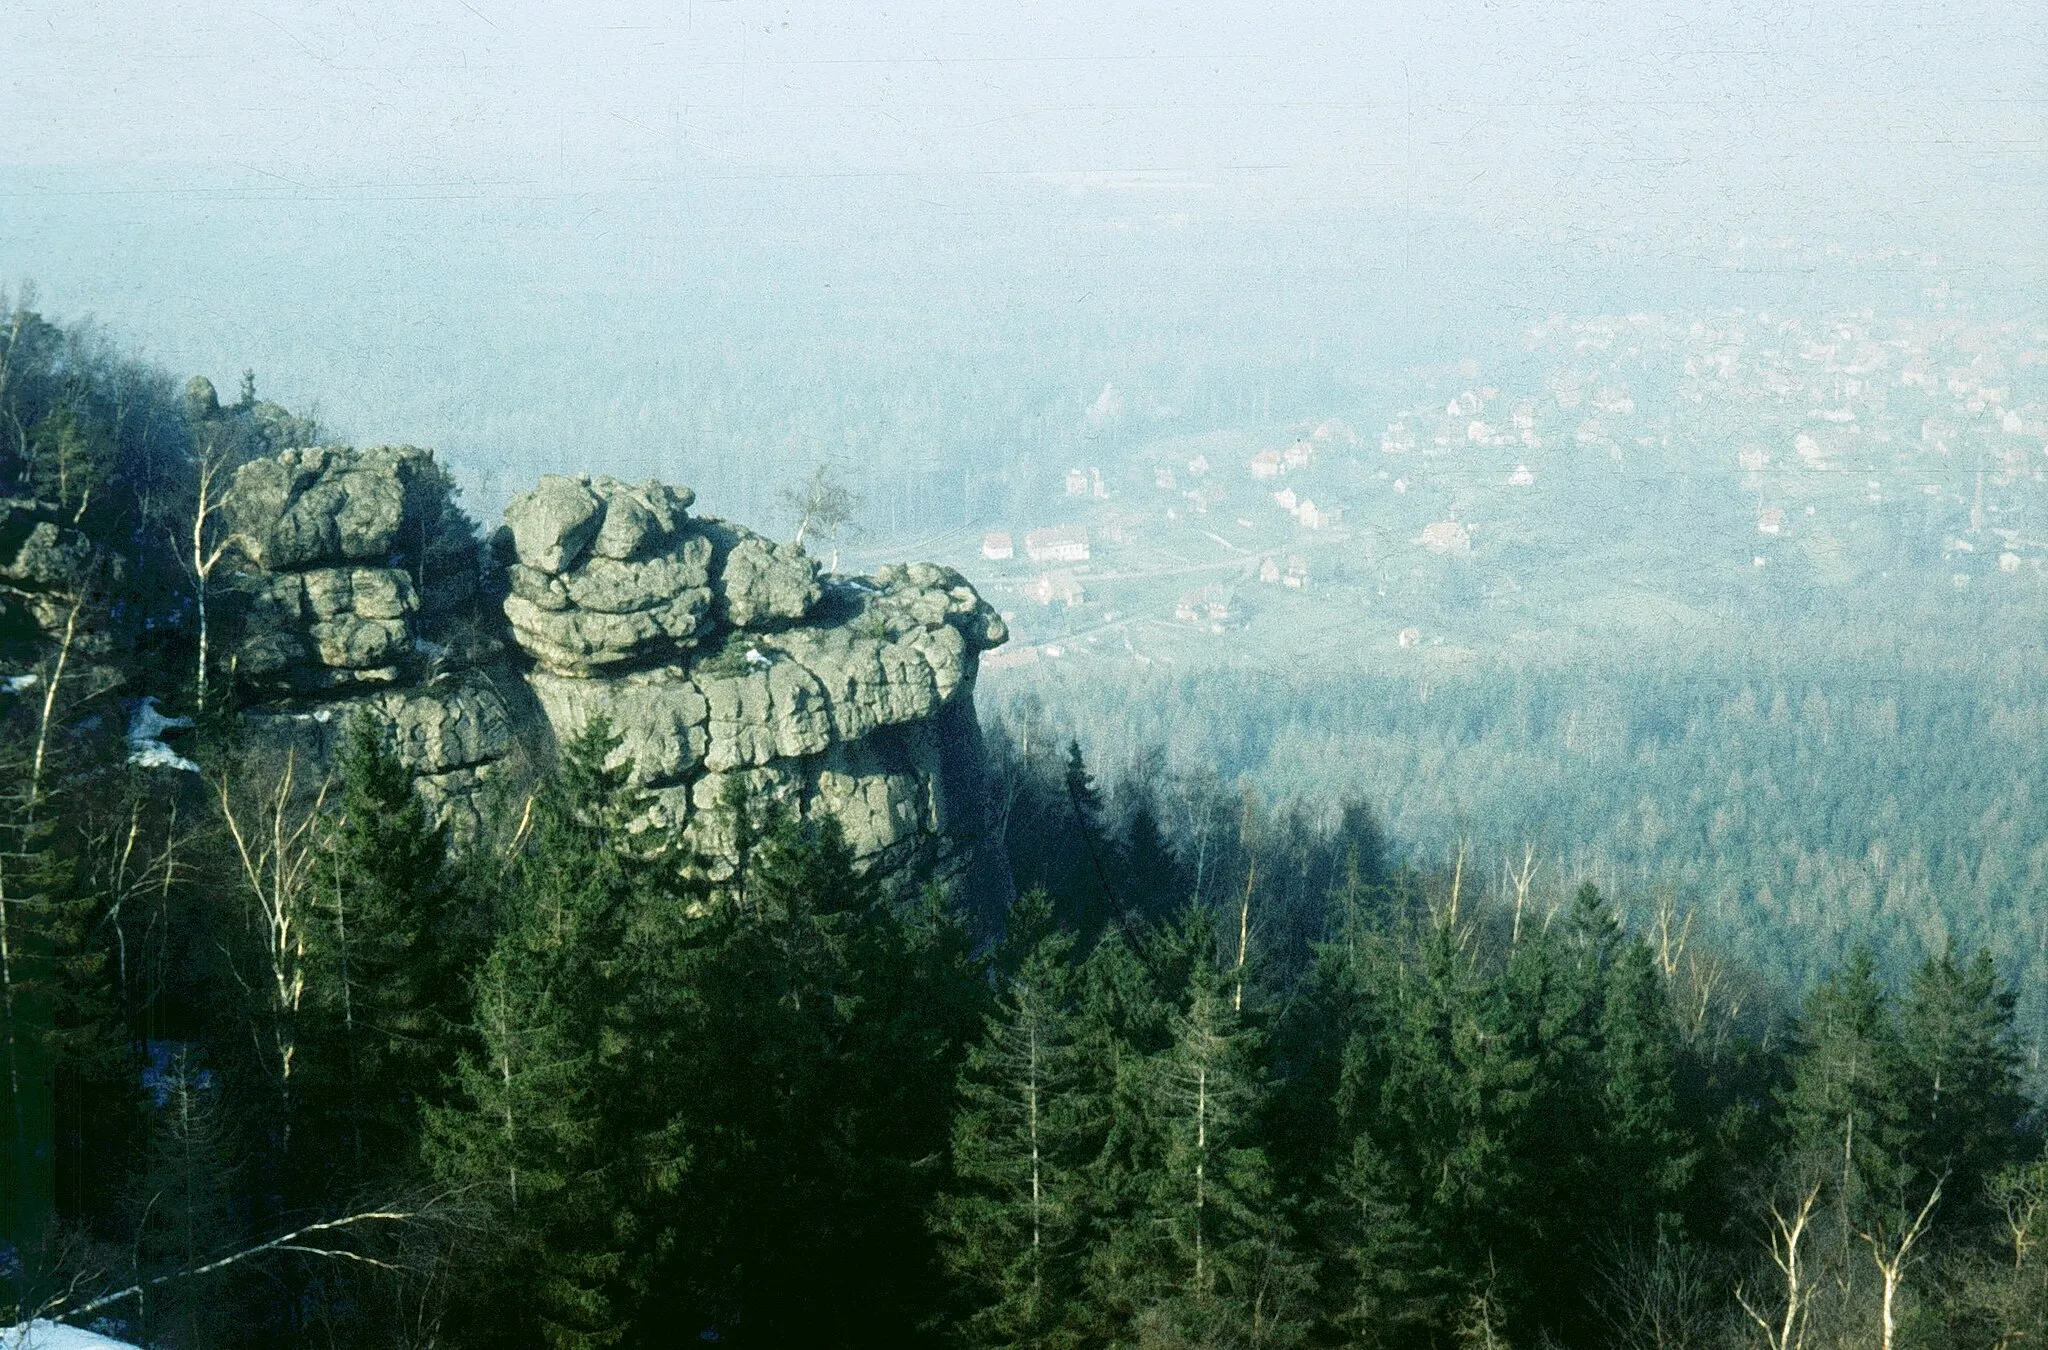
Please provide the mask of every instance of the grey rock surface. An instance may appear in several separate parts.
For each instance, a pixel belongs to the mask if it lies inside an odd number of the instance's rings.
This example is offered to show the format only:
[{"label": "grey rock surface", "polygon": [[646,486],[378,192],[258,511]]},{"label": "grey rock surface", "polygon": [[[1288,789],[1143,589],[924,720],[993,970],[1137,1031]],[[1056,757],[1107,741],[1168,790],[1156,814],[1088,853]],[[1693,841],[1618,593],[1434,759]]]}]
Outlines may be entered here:
[{"label": "grey rock surface", "polygon": [[604,506],[583,482],[549,474],[532,490],[511,501],[505,516],[522,564],[551,575],[559,574],[579,561],[601,527]]},{"label": "grey rock surface", "polygon": [[407,447],[290,449],[240,467],[222,503],[222,518],[231,535],[233,568],[212,589],[232,673],[250,699],[244,724],[255,744],[297,748],[322,772],[331,769],[348,725],[364,714],[386,733],[428,805],[461,838],[481,829],[483,804],[519,737],[502,689],[481,666],[502,652],[503,619],[481,599],[480,554],[473,527],[455,508],[450,483],[428,451]]},{"label": "grey rock surface", "polygon": [[[22,498],[0,499],[0,675],[14,676],[16,666],[39,659],[42,645],[61,641],[68,628],[73,634],[73,657],[97,661],[113,655],[107,628],[98,621],[96,605],[77,606],[79,600],[120,582],[126,570],[121,556],[99,548],[72,523],[74,513],[54,503]],[[118,674],[110,665],[82,682],[97,684]],[[82,622],[74,629],[70,626],[75,615]]]},{"label": "grey rock surface", "polygon": [[821,596],[816,565],[795,545],[773,543],[761,537],[750,535],[735,540],[722,559],[721,584],[725,622],[736,628],[761,628],[805,618]]},{"label": "grey rock surface", "polygon": [[952,867],[979,826],[980,758],[971,700],[978,655],[1008,637],[1002,622],[957,572],[927,564],[887,568],[873,578],[823,578],[804,552],[720,520],[685,515],[695,496],[684,490],[597,478],[549,480],[508,509],[512,551],[504,609],[515,639],[536,664],[527,678],[559,744],[601,714],[611,720],[636,784],[654,792],[646,828],[677,832],[714,879],[729,872],[736,835],[728,793],[742,787],[760,812],[774,806],[837,821],[863,865],[904,877]]},{"label": "grey rock surface", "polygon": [[972,698],[979,654],[1007,639],[1002,621],[959,574],[927,563],[885,568],[872,578],[826,577],[803,551],[728,522],[692,515],[689,489],[603,478],[548,477],[508,506],[505,528],[487,551],[453,506],[446,476],[423,450],[286,450],[238,471],[224,511],[241,543],[238,570],[219,589],[237,619],[229,645],[244,685],[257,695],[247,723],[256,737],[300,746],[330,765],[350,720],[370,715],[412,771],[421,797],[461,837],[475,837],[495,796],[516,797],[528,775],[600,715],[610,722],[648,807],[636,827],[658,846],[672,840],[714,882],[736,866],[738,808],[762,824],[776,810],[837,822],[860,864],[905,887],[958,869],[980,827],[982,766]]},{"label": "grey rock surface", "polygon": [[408,498],[432,464],[431,453],[416,447],[383,447],[356,450],[346,447],[315,447],[288,450],[251,461],[238,469],[222,505],[226,527],[258,570],[282,571],[343,562],[386,563],[408,514]]},{"label": "grey rock surface", "polygon": [[635,785],[654,788],[685,782],[704,761],[709,742],[707,701],[681,668],[664,667],[612,679],[572,677],[535,669],[527,679],[557,737],[567,740],[581,733],[595,715],[605,716],[621,739],[619,758],[633,763]]}]

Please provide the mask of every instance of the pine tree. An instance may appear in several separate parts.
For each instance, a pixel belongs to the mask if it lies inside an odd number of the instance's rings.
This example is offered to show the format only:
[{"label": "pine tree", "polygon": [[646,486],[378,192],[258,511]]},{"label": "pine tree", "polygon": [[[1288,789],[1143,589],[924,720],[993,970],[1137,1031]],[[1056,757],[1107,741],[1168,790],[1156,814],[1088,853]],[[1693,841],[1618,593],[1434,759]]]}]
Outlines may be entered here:
[{"label": "pine tree", "polygon": [[327,1176],[326,1189],[402,1174],[415,1157],[420,1105],[434,1096],[451,1063],[452,1029],[460,1023],[461,957],[446,946],[455,897],[446,862],[446,831],[431,825],[406,767],[385,743],[381,729],[366,714],[350,725],[338,763],[343,785],[340,820],[316,872],[312,1027],[307,1036],[303,1107],[307,1128],[324,1146],[307,1153]]},{"label": "pine tree", "polygon": [[1430,1308],[1419,1265],[1424,1255],[1423,1238],[1404,1199],[1402,1182],[1390,1158],[1375,1144],[1368,1130],[1357,1131],[1350,1152],[1328,1178],[1329,1193],[1318,1215],[1333,1240],[1331,1322],[1366,1345],[1389,1344],[1424,1320]]},{"label": "pine tree", "polygon": [[660,1322],[760,1344],[914,1343],[940,1303],[941,1269],[927,1219],[943,1170],[959,1057],[979,1022],[983,1004],[963,929],[931,899],[902,916],[855,864],[835,823],[783,817],[758,839],[745,881],[688,926],[679,1011],[688,1029],[674,1040],[678,1068],[667,1137],[688,1150],[689,1167],[673,1203],[679,1212],[660,1277]]},{"label": "pine tree", "polygon": [[1163,1152],[1149,1182],[1139,1224],[1159,1235],[1155,1297],[1144,1318],[1153,1328],[1170,1328],[1191,1344],[1289,1345],[1302,1333],[1308,1270],[1292,1250],[1293,1234],[1274,1191],[1269,1161],[1259,1143],[1258,1126],[1267,1095],[1258,1034],[1239,1013],[1233,985],[1219,965],[1213,925],[1205,911],[1189,910],[1178,928],[1188,956],[1186,982],[1171,1022],[1172,1043],[1148,1065],[1153,1111],[1163,1138]]},{"label": "pine tree", "polygon": [[518,1274],[511,1282],[547,1344],[565,1349],[610,1345],[625,1332],[639,1288],[635,1263],[644,1189],[643,1114],[633,1108],[627,1038],[620,1034],[633,975],[626,959],[646,872],[627,827],[642,807],[626,765],[606,766],[619,744],[605,719],[596,718],[563,749],[559,767],[536,796],[529,839],[503,897],[503,933],[471,981],[473,1044],[457,1061],[455,1102],[429,1112],[430,1154],[445,1180],[485,1192],[506,1230],[500,1254]]},{"label": "pine tree", "polygon": [[1076,1215],[1076,1242],[1081,1255],[1080,1287],[1071,1304],[1072,1323],[1090,1343],[1115,1342],[1129,1335],[1136,1319],[1153,1298],[1157,1282],[1156,1238],[1143,1224],[1151,1186],[1165,1149],[1153,1110],[1152,1058],[1172,1045],[1171,1007],[1158,995],[1154,972],[1120,929],[1111,928],[1094,947],[1078,971],[1080,993],[1074,1023],[1074,1063],[1082,1174],[1087,1180]]},{"label": "pine tree", "polygon": [[1268,1135],[1281,1186],[1302,1197],[1304,1238],[1318,1257],[1319,1306],[1327,1323],[1365,1344],[1391,1344],[1427,1311],[1419,1279],[1423,1237],[1408,1212],[1408,1188],[1389,1155],[1374,1138],[1393,1040],[1389,994],[1400,980],[1400,964],[1384,935],[1368,922],[1362,910],[1341,917],[1338,939],[1318,947],[1314,963],[1290,997],[1276,1034],[1277,1092]]},{"label": "pine tree", "polygon": [[1868,948],[1859,948],[1809,996],[1793,1038],[1791,1082],[1782,1095],[1789,1141],[1794,1151],[1828,1162],[1840,1185],[1839,1203],[1852,1210],[1871,1194],[1887,1197],[1899,1181],[1899,1147],[1903,1108],[1898,1091],[1902,1050],[1888,996],[1876,976],[1874,959]]},{"label": "pine tree", "polygon": [[[149,1073],[148,1136],[142,1170],[131,1181],[124,1208],[133,1232],[138,1282],[199,1267],[206,1261],[234,1249],[243,1235],[234,1202],[239,1177],[237,1142],[227,1121],[215,1076],[201,1066],[192,1047],[171,1046]],[[221,1281],[171,1280],[160,1286],[143,1285],[132,1312],[145,1345],[163,1337],[181,1346],[218,1342],[234,1321],[232,1296],[225,1297]]]},{"label": "pine tree", "polygon": [[1985,1183],[2001,1168],[2023,1156],[2030,1144],[2020,1128],[2028,1106],[2020,1082],[2021,1058],[2014,1029],[2015,997],[2002,987],[1988,951],[1981,951],[1968,964],[1958,964],[1952,945],[1919,968],[1899,1012],[1901,1158],[1923,1186],[1942,1180],[1949,1210],[1981,1216]]},{"label": "pine tree", "polygon": [[1076,1169],[1078,1126],[1073,1057],[1072,935],[1047,931],[1051,903],[1043,892],[1032,892],[1013,905],[1010,926],[1019,938],[1036,937],[1009,977],[979,1042],[970,1048],[961,1075],[960,1102],[952,1128],[953,1184],[935,1213],[948,1267],[968,1288],[974,1309],[965,1320],[966,1339],[977,1345],[1050,1347],[1073,1343],[1065,1321],[1076,1278],[1072,1241],[1078,1190],[1084,1183]]},{"label": "pine tree", "polygon": [[1066,860],[1067,872],[1063,896],[1071,922],[1084,942],[1090,941],[1117,916],[1116,889],[1112,882],[1109,840],[1102,821],[1102,802],[1077,740],[1070,740],[1063,778],[1064,791],[1071,818],[1071,830],[1079,854]]},{"label": "pine tree", "polygon": [[1140,800],[1126,820],[1118,862],[1123,914],[1128,922],[1144,925],[1165,921],[1188,900],[1179,859],[1161,831],[1149,800]]},{"label": "pine tree", "polygon": [[1602,1225],[1610,1242],[1620,1232],[1646,1239],[1672,1210],[1695,1165],[1696,1153],[1680,1124],[1677,1100],[1676,1038],[1667,997],[1648,949],[1640,942],[1628,942],[1609,967],[1598,1031],[1597,1070],[1601,1085],[1602,1128],[1595,1151],[1610,1184],[1603,1188],[1608,1199]]},{"label": "pine tree", "polygon": [[1377,1105],[1375,1143],[1385,1151],[1418,1236],[1410,1295],[1415,1314],[1438,1323],[1482,1285],[1495,1297],[1517,1303],[1526,1296],[1518,1257],[1536,1247],[1526,1227],[1543,1213],[1530,1199],[1534,1161],[1527,1146],[1539,1064],[1525,1010],[1519,1011],[1499,983],[1481,978],[1469,954],[1470,936],[1448,911],[1431,923],[1412,958],[1403,962],[1393,988],[1395,1008],[1386,1073]]}]

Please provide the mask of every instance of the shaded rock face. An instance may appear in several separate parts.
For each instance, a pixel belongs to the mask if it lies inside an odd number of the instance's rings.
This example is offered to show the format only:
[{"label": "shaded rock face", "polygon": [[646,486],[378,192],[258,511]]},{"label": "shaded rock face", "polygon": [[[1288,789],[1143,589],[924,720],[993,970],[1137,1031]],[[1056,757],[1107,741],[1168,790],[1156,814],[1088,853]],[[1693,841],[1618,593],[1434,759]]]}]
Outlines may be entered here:
[{"label": "shaded rock face", "polygon": [[351,720],[365,712],[388,731],[425,801],[460,839],[480,829],[483,800],[515,744],[515,722],[503,692],[505,645],[480,594],[481,558],[473,526],[454,506],[448,480],[428,451],[408,447],[291,449],[240,467],[221,505],[235,566],[216,596],[235,677],[255,698],[244,723],[255,741],[330,765]]},{"label": "shaded rock face", "polygon": [[602,712],[622,737],[620,753],[654,801],[651,825],[680,831],[717,879],[732,868],[736,829],[729,798],[736,781],[755,802],[838,819],[857,858],[895,879],[947,874],[960,865],[978,828],[981,761],[971,695],[979,653],[1006,640],[1003,623],[958,574],[929,564],[887,568],[874,578],[823,578],[805,553],[727,522],[687,516],[694,494],[661,485],[553,478],[508,507],[510,592],[503,605],[515,639],[534,661],[529,683],[557,741],[571,737]]},{"label": "shaded rock face", "polygon": [[736,855],[735,788],[755,804],[837,819],[861,864],[907,886],[962,867],[980,824],[981,746],[971,698],[979,654],[1007,639],[1003,623],[957,572],[928,564],[888,567],[872,578],[823,577],[807,554],[728,522],[692,515],[688,488],[552,476],[512,502],[487,557],[428,452],[407,447],[287,451],[241,468],[224,505],[241,565],[224,587],[236,674],[257,700],[244,716],[253,737],[330,763],[352,718],[366,711],[387,729],[426,802],[463,837],[480,830],[495,784],[516,792],[511,766],[525,750],[542,759],[602,713],[622,737],[619,753],[653,801],[647,826],[681,835],[714,880],[730,875]]},{"label": "shaded rock face", "polygon": [[[28,660],[42,643],[63,630],[76,593],[96,582],[107,583],[119,579],[120,559],[101,555],[55,504],[28,499],[0,499],[0,652]],[[114,568],[112,575],[98,578],[94,575],[99,568]]]}]

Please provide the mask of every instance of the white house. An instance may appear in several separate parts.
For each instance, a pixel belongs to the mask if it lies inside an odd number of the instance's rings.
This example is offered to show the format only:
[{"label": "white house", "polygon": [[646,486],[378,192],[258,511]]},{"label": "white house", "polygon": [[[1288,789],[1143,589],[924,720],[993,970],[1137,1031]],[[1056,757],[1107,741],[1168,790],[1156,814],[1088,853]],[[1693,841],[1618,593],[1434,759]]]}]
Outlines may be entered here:
[{"label": "white house", "polygon": [[1046,527],[1028,532],[1025,537],[1026,554],[1030,561],[1037,564],[1089,561],[1090,555],[1088,532],[1086,526],[1066,526]]}]

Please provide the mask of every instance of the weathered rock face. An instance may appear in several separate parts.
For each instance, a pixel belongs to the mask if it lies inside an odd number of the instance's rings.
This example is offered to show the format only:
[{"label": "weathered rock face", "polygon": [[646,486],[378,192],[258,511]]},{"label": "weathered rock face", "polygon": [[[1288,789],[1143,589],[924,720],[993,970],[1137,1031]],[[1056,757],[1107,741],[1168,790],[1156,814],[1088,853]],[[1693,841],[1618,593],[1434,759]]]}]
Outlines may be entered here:
[{"label": "weathered rock face", "polygon": [[0,646],[21,646],[24,653],[48,636],[61,631],[78,590],[92,584],[95,567],[118,567],[119,559],[99,556],[85,535],[70,526],[56,505],[29,499],[0,499]]},{"label": "weathered rock face", "polygon": [[601,712],[622,736],[621,755],[654,798],[653,825],[679,830],[717,876],[730,866],[734,825],[726,800],[735,775],[753,798],[838,819],[857,857],[895,877],[956,867],[978,827],[980,755],[971,697],[978,654],[1006,639],[1003,623],[958,574],[929,564],[889,568],[873,579],[820,578],[815,563],[794,546],[777,544],[727,522],[687,516],[694,494],[660,485],[556,478],[512,503],[507,513],[512,554],[505,611],[516,641],[536,662],[528,681],[557,739],[568,739]]},{"label": "weathered rock face", "polygon": [[614,668],[678,659],[719,628],[744,628],[802,619],[819,597],[816,565],[794,547],[777,545],[734,526],[686,516],[695,494],[652,482],[635,487],[604,477],[574,480],[550,476],[507,508],[513,554],[505,612],[520,643],[544,669],[565,675],[590,676]]},{"label": "weathered rock face", "polygon": [[351,719],[364,712],[387,728],[426,802],[463,837],[479,829],[482,796],[515,744],[514,723],[501,692],[508,673],[489,669],[506,654],[480,598],[480,554],[472,524],[455,509],[447,478],[426,451],[410,447],[291,449],[241,467],[223,501],[223,517],[235,545],[236,570],[225,581],[219,601],[235,675],[258,698],[245,723],[256,738],[330,762]]},{"label": "weathered rock face", "polygon": [[982,764],[972,693],[979,653],[1006,640],[1003,623],[958,574],[930,564],[889,567],[873,578],[823,577],[805,553],[724,521],[690,515],[694,493],[660,484],[549,477],[512,503],[487,559],[428,452],[406,448],[289,450],[240,469],[225,506],[244,564],[224,588],[235,601],[232,648],[239,677],[260,694],[247,723],[260,736],[328,759],[351,718],[366,710],[387,728],[426,800],[461,833],[478,829],[493,782],[507,781],[520,746],[541,759],[602,713],[623,738],[619,752],[654,802],[648,826],[678,832],[715,879],[730,872],[735,851],[732,788],[807,816],[835,817],[862,863],[906,884],[959,867],[979,826]]}]

